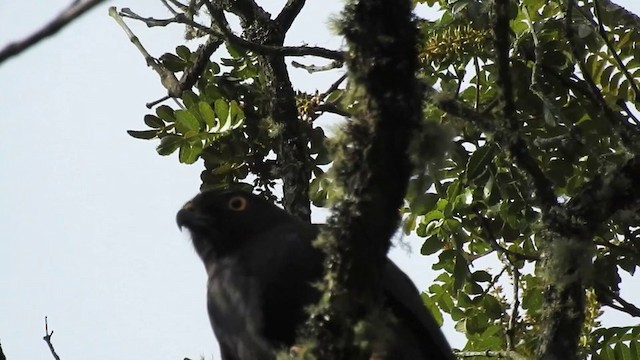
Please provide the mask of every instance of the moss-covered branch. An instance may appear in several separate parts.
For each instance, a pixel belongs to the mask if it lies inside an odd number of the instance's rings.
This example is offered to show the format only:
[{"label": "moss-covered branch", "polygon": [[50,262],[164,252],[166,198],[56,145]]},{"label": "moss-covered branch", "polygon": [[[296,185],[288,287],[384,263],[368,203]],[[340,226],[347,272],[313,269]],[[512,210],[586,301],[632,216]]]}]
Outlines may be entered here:
[{"label": "moss-covered branch", "polygon": [[393,235],[400,219],[398,209],[402,204],[412,167],[408,152],[412,137],[421,127],[421,108],[422,92],[415,76],[417,68],[416,27],[411,14],[411,1],[350,1],[343,14],[343,31],[349,46],[348,64],[358,102],[353,119],[346,127],[343,140],[338,146],[334,168],[337,183],[343,196],[336,200],[325,231],[318,242],[328,254],[323,290],[326,295],[313,313],[309,333],[318,340],[314,353],[320,359],[368,359],[372,349],[355,346],[356,339],[365,338],[370,347],[376,336],[372,323],[383,319],[372,317],[380,299],[380,273]]}]

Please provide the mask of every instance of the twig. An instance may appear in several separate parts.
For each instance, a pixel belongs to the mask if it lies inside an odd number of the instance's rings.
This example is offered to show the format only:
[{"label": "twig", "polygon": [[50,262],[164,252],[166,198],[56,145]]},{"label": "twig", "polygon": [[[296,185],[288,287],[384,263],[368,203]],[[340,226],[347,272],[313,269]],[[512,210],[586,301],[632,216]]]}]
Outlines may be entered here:
[{"label": "twig", "polygon": [[505,332],[506,338],[506,342],[507,350],[514,351],[516,343],[515,340],[516,329],[518,316],[518,312],[520,304],[519,293],[519,289],[520,273],[517,267],[514,266],[512,269],[513,273],[513,293],[514,301],[511,315],[508,324],[508,326]]},{"label": "twig", "polygon": [[311,65],[305,65],[301,63],[294,61],[290,62],[294,68],[301,68],[305,70],[310,73],[312,73],[326,71],[338,68],[340,68],[343,66],[344,62],[340,60],[337,60],[323,66]]},{"label": "twig", "polygon": [[493,278],[481,295],[480,298],[486,296],[491,289],[497,282],[502,275],[504,274],[508,267],[507,266],[503,266],[502,270],[495,276]]},{"label": "twig", "polygon": [[547,119],[547,113],[552,115],[556,123],[567,123],[563,118],[561,112],[555,104],[545,93],[538,82],[539,74],[541,72],[543,61],[543,50],[539,43],[538,35],[533,22],[530,17],[528,8],[525,4],[523,12],[531,33],[534,47],[535,60],[531,75],[531,83],[529,87],[532,92],[542,101],[544,107],[543,110],[545,113],[545,122]]},{"label": "twig", "polygon": [[473,61],[475,71],[476,75],[476,84],[475,82],[476,87],[474,104],[474,108],[477,112],[479,110],[480,102],[480,93],[481,77],[479,76],[480,72],[480,68],[478,58],[477,56],[474,56]]},{"label": "twig", "polygon": [[218,4],[214,4],[207,0],[206,5],[213,19],[226,39],[232,44],[243,48],[252,51],[262,54],[288,56],[304,56],[308,55],[321,57],[329,59],[343,61],[344,55],[342,52],[319,47],[310,47],[304,46],[294,47],[265,45],[252,42],[244,39],[234,34],[230,28],[222,10]]},{"label": "twig", "polygon": [[348,78],[347,74],[344,74],[334,82],[324,93],[320,95],[320,98],[324,100],[327,97],[334,91],[338,89],[339,85],[345,80]]},{"label": "twig", "polygon": [[53,330],[49,333],[48,326],[47,316],[45,316],[45,335],[43,339],[47,344],[51,352],[51,353],[55,360],[60,360],[60,358],[56,352],[52,343],[51,340],[53,334]]},{"label": "twig", "polygon": [[129,8],[123,8],[119,13],[120,16],[143,22],[148,28],[155,27],[165,27],[171,24],[178,23],[187,25],[197,29],[205,33],[212,35],[222,35],[218,32],[216,32],[210,28],[198,23],[187,17],[184,13],[180,13],[176,14],[173,18],[163,19],[158,19],[151,17],[146,17],[146,18],[135,13]]},{"label": "twig", "polygon": [[177,15],[178,13],[168,2],[167,0],[160,0],[161,2],[165,7],[170,12],[174,15]]},{"label": "twig", "polygon": [[158,99],[151,102],[146,103],[145,106],[149,109],[150,109],[159,104],[172,97],[168,96],[170,95],[166,95]]},{"label": "twig", "polygon": [[105,0],[89,0],[85,1],[75,1],[66,9],[55,18],[42,28],[26,38],[22,40],[11,43],[0,51],[0,63],[1,63],[10,58],[15,56],[49,36],[52,36],[65,26],[79,17],[90,9],[104,1]]},{"label": "twig", "polygon": [[152,56],[146,50],[137,37],[126,24],[121,16],[115,7],[109,7],[109,14],[121,27],[125,32],[132,43],[136,46],[143,56],[146,62],[147,66],[151,67],[160,77],[162,85],[168,90],[169,96],[175,97],[179,97],[182,91],[180,87],[180,84],[173,72],[166,69]]},{"label": "twig", "polygon": [[466,351],[456,352],[455,355],[462,358],[473,357],[492,357],[505,359],[518,360],[529,360],[528,358],[514,351],[492,351],[486,350],[488,351]]},{"label": "twig", "polygon": [[186,5],[176,0],[169,0],[169,2],[173,4],[173,5],[177,7],[182,11],[186,11],[187,7],[188,6],[184,6]]},{"label": "twig", "polygon": [[[608,296],[602,297],[600,298],[601,303],[614,309],[628,314],[635,317],[640,317],[640,308],[628,302],[620,297],[620,295],[609,289],[607,289]],[[618,301],[619,305],[613,302],[613,300]]]},{"label": "twig", "polygon": [[486,239],[494,250],[506,256],[510,263],[511,261],[508,256],[512,256],[518,260],[522,260],[535,261],[540,260],[540,256],[529,254],[519,253],[503,247],[498,243],[497,239],[490,228],[487,220],[480,212],[476,211],[475,215],[478,217]]}]

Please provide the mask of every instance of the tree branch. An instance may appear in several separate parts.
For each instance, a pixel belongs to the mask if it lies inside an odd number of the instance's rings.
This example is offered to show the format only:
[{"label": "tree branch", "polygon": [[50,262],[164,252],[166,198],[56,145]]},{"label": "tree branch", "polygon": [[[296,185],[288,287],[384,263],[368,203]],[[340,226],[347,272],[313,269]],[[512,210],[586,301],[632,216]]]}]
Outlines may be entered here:
[{"label": "tree branch", "polygon": [[610,307],[619,311],[624,312],[632,316],[636,317],[640,317],[640,308],[639,308],[623,299],[617,294],[613,293],[612,295],[612,299],[617,301],[621,305],[614,304],[612,301],[608,303],[605,302],[604,304]]},{"label": "tree branch", "polygon": [[43,339],[47,344],[49,348],[51,353],[55,360],[60,360],[60,358],[56,352],[52,343],[51,340],[53,334],[53,330],[49,333],[48,326],[47,316],[45,316],[45,335]]},{"label": "tree branch", "polygon": [[[332,207],[332,213],[318,241],[319,245],[328,254],[325,266],[324,299],[312,312],[309,329],[312,338],[318,339],[314,355],[323,359],[364,359],[372,350],[354,346],[354,324],[359,323],[366,327],[372,324],[384,324],[387,319],[375,314],[380,305],[380,273],[390,245],[390,240],[400,220],[398,209],[402,204],[413,165],[407,153],[414,135],[422,130],[422,90],[415,75],[418,66],[416,46],[417,30],[411,18],[411,1],[350,1],[344,11],[343,32],[350,48],[347,62],[354,87],[358,89],[357,106],[344,131],[346,140],[337,147],[333,170],[336,175],[336,184],[343,194]],[[371,335],[366,343],[376,343],[375,335]],[[379,326],[371,332],[380,331]]]},{"label": "tree branch", "polygon": [[544,211],[557,206],[557,200],[551,182],[541,170],[536,162],[527,151],[527,145],[519,134],[520,128],[519,120],[516,115],[509,57],[510,45],[509,4],[509,0],[495,0],[495,21],[493,26],[495,50],[496,54],[497,78],[496,82],[500,90],[500,98],[502,102],[503,113],[506,119],[505,129],[509,132],[501,137],[501,140],[506,143],[510,151],[519,166],[529,174],[535,187],[537,196]]},{"label": "tree branch", "polygon": [[492,351],[486,350],[488,351],[466,351],[456,352],[455,355],[462,358],[473,357],[493,357],[502,359],[521,360],[528,360],[530,359],[514,351]]},{"label": "tree branch", "polygon": [[[295,100],[295,96],[284,57],[292,48],[283,47],[284,35],[278,31],[273,30],[273,23],[267,13],[259,11],[254,7],[250,10],[255,18],[251,24],[242,23],[247,40],[237,37],[230,29],[221,4],[217,2],[208,1],[205,3],[216,25],[230,44],[252,51],[258,56],[257,64],[265,78],[265,85],[264,104],[257,104],[261,112],[260,116],[271,119],[282,127],[278,134],[279,141],[274,150],[278,158],[278,175],[283,181],[283,204],[286,210],[304,221],[310,221],[309,182],[311,176],[310,157],[304,125],[299,119]],[[247,6],[252,6],[250,1],[234,1],[232,6],[241,5],[243,9]],[[241,8],[235,8],[236,12]]]},{"label": "tree branch", "polygon": [[293,56],[305,56],[309,55],[321,57],[334,60],[343,60],[344,56],[342,52],[327,49],[318,47],[309,47],[305,46],[295,47],[280,46],[266,45],[249,41],[235,35],[229,26],[222,10],[219,6],[215,5],[210,2],[207,2],[208,9],[212,17],[220,29],[225,38],[233,45],[264,55]]},{"label": "tree branch", "polygon": [[507,328],[505,332],[506,338],[506,342],[507,350],[511,352],[515,350],[517,344],[516,339],[516,329],[518,322],[518,315],[520,303],[519,295],[520,289],[520,272],[517,267],[513,266],[512,268],[513,276],[513,302],[514,300],[511,316],[510,316]]},{"label": "tree branch", "polygon": [[619,168],[609,174],[603,179],[597,178],[584,185],[579,194],[573,197],[567,204],[567,212],[580,221],[574,221],[574,228],[566,229],[573,232],[592,233],[602,224],[618,211],[625,210],[635,211],[640,208],[640,187],[636,186],[637,181],[640,177],[640,155],[636,155]]},{"label": "tree branch", "polygon": [[130,40],[137,48],[143,56],[146,62],[147,66],[151,67],[159,76],[162,84],[167,90],[170,97],[179,97],[182,92],[179,82],[174,73],[165,68],[152,56],[147,51],[137,37],[127,25],[115,7],[109,7],[109,14],[121,27],[123,29]]},{"label": "tree branch", "polygon": [[17,55],[46,38],[55,34],[60,30],[71,22],[78,18],[86,12],[105,0],[96,0],[78,1],[76,0],[66,9],[44,27],[22,40],[11,43],[1,50],[0,51],[0,64],[8,59]]},{"label": "tree branch", "polygon": [[286,32],[291,26],[293,22],[300,12],[305,4],[305,0],[288,0],[284,7],[278,15],[275,20],[281,29],[281,31]]},{"label": "tree branch", "polygon": [[309,73],[312,73],[326,71],[338,68],[341,68],[344,64],[343,60],[336,60],[322,66],[314,65],[307,65],[294,61],[291,62],[291,65],[296,68],[300,68],[305,70]]},{"label": "tree branch", "polygon": [[494,250],[506,256],[510,263],[512,263],[510,256],[518,260],[537,261],[541,259],[538,255],[528,254],[521,253],[510,250],[501,246],[497,241],[497,239],[493,233],[486,218],[479,212],[479,211],[475,213],[479,220],[487,241]]}]

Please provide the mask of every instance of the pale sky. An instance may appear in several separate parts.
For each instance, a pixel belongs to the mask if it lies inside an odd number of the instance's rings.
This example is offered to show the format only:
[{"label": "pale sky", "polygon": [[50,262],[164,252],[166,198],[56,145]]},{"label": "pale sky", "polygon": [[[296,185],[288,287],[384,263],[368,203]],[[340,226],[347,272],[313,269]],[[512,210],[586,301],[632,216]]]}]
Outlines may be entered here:
[{"label": "pale sky", "polygon": [[[129,359],[171,360],[217,356],[217,348],[205,310],[205,272],[188,239],[175,227],[175,214],[182,204],[198,192],[201,162],[190,166],[178,164],[177,156],[161,157],[155,151],[156,142],[133,139],[126,134],[127,129],[146,129],[141,119],[148,111],[143,105],[166,94],[154,72],[146,67],[142,58],[107,12],[107,6],[128,7],[140,14],[160,18],[169,16],[158,1],[111,1],[88,14],[55,36],[0,66],[0,126],[0,172],[0,341],[8,359],[53,359],[44,341],[44,315],[48,316],[54,346],[63,360],[90,358],[96,360]],[[31,33],[68,6],[71,0],[25,0],[0,2],[0,46]],[[307,44],[336,49],[342,41],[327,30],[329,16],[341,10],[342,1],[309,1],[289,34],[287,45]],[[395,248],[391,255],[423,291],[436,275],[430,270],[434,259],[419,255],[421,239],[407,238],[416,255]],[[129,21],[130,25],[153,56],[159,56],[183,43],[181,26],[150,29]],[[291,74],[296,88],[309,91],[326,89],[336,75],[307,75],[305,71],[292,69]],[[465,343],[449,320],[443,328],[452,345],[461,346]],[[631,318],[614,312],[607,317],[607,325],[636,324]],[[274,14],[286,1],[258,1]],[[640,4],[633,0],[617,2],[640,14]],[[312,58],[295,60],[309,64],[324,64],[322,60]]]}]

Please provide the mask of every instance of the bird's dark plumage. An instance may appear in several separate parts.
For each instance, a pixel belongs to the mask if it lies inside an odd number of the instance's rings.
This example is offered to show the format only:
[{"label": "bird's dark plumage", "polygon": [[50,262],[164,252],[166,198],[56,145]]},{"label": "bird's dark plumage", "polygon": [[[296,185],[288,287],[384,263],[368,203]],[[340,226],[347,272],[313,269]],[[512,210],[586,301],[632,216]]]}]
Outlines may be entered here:
[{"label": "bird's dark plumage", "polygon": [[[298,220],[280,208],[257,196],[243,191],[212,191],[199,194],[177,213],[178,226],[189,228],[195,249],[203,261],[208,274],[207,308],[214,332],[219,341],[223,360],[274,360],[274,350],[287,349],[294,344],[298,327],[306,320],[305,307],[319,300],[319,292],[311,285],[322,276],[323,254],[311,245],[318,233],[318,227]],[[422,360],[441,360],[454,358],[450,348],[434,319],[427,312],[413,282],[389,259],[384,269],[382,281],[386,304],[397,320],[390,330],[395,336],[392,348],[385,359]]]}]

